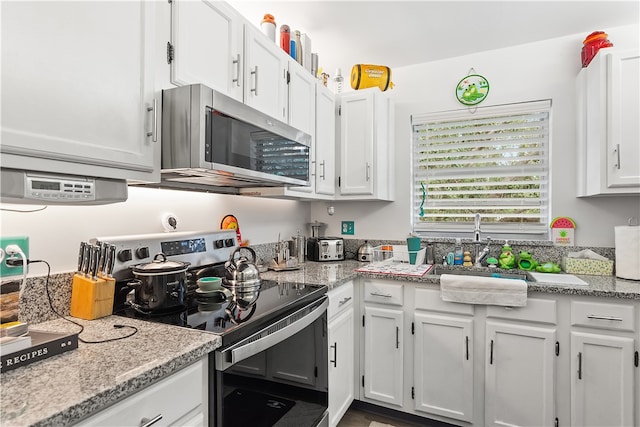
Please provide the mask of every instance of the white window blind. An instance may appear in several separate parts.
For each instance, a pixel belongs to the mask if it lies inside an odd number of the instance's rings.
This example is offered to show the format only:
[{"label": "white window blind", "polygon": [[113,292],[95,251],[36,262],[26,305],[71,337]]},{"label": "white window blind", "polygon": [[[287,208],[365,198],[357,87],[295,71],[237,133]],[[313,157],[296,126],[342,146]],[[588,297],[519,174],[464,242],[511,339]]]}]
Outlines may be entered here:
[{"label": "white window blind", "polygon": [[511,234],[543,234],[548,232],[549,216],[549,139],[550,101],[532,102],[480,108],[472,114],[468,109],[412,116],[413,140],[413,185],[412,206],[414,231],[469,231],[477,212],[481,215],[483,230]]}]

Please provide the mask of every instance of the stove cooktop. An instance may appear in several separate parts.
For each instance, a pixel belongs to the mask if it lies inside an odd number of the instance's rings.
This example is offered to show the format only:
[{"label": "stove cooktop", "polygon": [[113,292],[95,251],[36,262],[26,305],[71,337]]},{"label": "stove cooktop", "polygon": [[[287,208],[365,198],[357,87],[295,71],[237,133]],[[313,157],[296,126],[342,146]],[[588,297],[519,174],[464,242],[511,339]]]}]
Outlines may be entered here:
[{"label": "stove cooktop", "polygon": [[263,279],[257,301],[246,310],[241,310],[236,307],[233,311],[227,310],[232,297],[221,293],[215,293],[210,296],[204,296],[191,289],[187,294],[186,305],[169,311],[146,313],[140,312],[129,306],[116,310],[113,314],[127,317],[131,317],[154,322],[202,330],[221,335],[224,347],[247,337],[273,323],[277,320],[318,299],[322,298],[327,292],[327,286],[321,285],[305,285],[293,283],[280,283]]}]

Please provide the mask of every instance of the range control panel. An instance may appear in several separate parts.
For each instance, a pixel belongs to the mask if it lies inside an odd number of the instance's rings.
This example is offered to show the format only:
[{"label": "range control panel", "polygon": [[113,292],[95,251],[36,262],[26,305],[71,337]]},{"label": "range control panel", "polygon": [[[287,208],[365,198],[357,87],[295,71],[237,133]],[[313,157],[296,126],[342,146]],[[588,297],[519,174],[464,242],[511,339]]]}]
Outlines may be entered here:
[{"label": "range control panel", "polygon": [[141,235],[118,236],[96,237],[92,242],[108,243],[116,246],[116,259],[113,274],[116,280],[123,280],[129,278],[131,274],[131,267],[140,264],[150,263],[158,253],[164,253],[169,260],[189,262],[191,267],[220,263],[228,260],[232,251],[237,245],[237,236],[235,230],[220,230],[207,232],[183,232],[161,233]]}]

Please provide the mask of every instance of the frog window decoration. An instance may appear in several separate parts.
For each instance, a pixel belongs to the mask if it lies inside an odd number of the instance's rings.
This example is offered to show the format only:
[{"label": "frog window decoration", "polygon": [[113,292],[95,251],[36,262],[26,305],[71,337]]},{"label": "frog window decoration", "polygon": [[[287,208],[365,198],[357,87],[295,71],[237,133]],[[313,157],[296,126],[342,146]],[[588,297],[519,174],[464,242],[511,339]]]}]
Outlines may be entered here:
[{"label": "frog window decoration", "polygon": [[483,76],[476,74],[470,74],[460,80],[456,87],[456,97],[458,101],[464,105],[471,106],[476,105],[483,101],[487,97],[489,90],[489,82]]}]

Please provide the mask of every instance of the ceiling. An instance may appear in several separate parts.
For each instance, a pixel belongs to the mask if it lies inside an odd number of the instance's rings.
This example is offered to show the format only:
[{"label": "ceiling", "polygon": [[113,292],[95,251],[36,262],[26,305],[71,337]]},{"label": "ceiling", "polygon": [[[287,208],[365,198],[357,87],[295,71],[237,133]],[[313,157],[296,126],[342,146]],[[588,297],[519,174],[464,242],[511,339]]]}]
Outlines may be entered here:
[{"label": "ceiling", "polygon": [[616,1],[506,1],[437,1],[433,0],[411,1],[358,1],[336,0],[313,1],[309,0],[267,1],[227,0],[230,4],[250,21],[259,26],[265,12],[275,16],[278,41],[280,25],[285,24],[306,34],[311,38],[312,51],[318,53],[320,67],[332,75],[337,67],[343,68],[342,75],[348,75],[353,64],[359,63],[385,65],[394,68],[432,61],[574,34],[587,34],[599,30],[606,32],[608,28],[640,23],[640,2],[636,0]]}]

